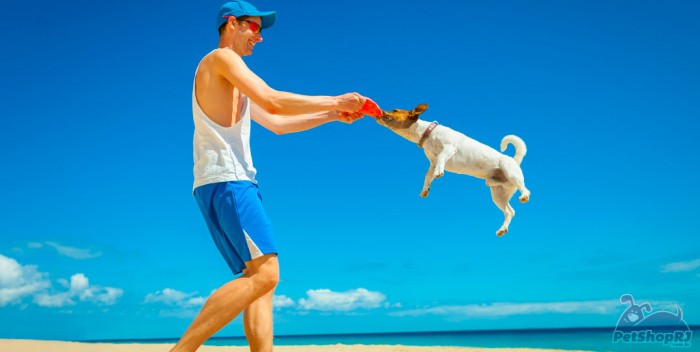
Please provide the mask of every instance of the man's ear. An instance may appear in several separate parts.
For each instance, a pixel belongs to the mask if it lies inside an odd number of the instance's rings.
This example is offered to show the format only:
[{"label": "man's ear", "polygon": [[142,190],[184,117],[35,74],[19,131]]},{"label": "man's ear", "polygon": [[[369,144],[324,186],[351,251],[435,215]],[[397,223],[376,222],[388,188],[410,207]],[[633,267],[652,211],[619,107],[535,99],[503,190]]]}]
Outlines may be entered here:
[{"label": "man's ear", "polygon": [[411,111],[411,115],[417,115],[415,116],[422,114],[426,109],[427,111],[428,106],[427,104],[421,104],[419,105]]},{"label": "man's ear", "polygon": [[234,29],[236,28],[237,18],[233,16],[231,16],[227,18],[228,22]]}]

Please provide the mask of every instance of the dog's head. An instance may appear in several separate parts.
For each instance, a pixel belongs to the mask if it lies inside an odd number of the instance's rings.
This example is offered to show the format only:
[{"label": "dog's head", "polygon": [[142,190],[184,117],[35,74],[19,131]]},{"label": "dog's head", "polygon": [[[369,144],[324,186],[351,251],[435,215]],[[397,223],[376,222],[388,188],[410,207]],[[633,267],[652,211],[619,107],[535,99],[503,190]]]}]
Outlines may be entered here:
[{"label": "dog's head", "polygon": [[395,109],[389,112],[382,110],[382,117],[378,118],[377,122],[382,125],[391,129],[403,129],[409,127],[418,120],[419,115],[423,113],[428,108],[428,104],[421,104],[412,110]]}]

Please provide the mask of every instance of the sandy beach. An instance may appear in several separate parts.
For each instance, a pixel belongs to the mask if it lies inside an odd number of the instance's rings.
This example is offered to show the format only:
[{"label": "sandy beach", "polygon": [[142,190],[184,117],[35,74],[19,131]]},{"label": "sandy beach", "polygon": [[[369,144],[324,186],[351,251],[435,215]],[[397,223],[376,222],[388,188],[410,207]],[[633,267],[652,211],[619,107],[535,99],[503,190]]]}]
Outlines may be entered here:
[{"label": "sandy beach", "polygon": [[[7,352],[129,352],[166,352],[173,346],[170,344],[121,344],[85,343],[53,341],[0,339],[0,351]],[[307,345],[303,346],[285,346],[275,347],[275,351],[284,352],[300,352],[304,351],[317,352],[433,352],[441,351],[448,352],[493,352],[497,351],[518,352],[552,352],[565,350],[518,348],[479,348],[436,346],[425,347],[421,346],[379,345]],[[232,346],[204,346],[197,351],[204,352],[249,352],[248,347]],[[567,352],[584,352],[582,351],[566,350]]]}]

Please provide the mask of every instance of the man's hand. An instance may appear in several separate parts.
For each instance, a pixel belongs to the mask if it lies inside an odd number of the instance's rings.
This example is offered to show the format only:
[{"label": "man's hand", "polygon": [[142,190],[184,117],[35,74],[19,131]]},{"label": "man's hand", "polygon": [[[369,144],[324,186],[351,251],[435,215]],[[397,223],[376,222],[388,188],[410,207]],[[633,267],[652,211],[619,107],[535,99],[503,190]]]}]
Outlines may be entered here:
[{"label": "man's hand", "polygon": [[358,120],[364,116],[364,114],[359,112],[347,113],[349,112],[344,112],[336,110],[336,111],[329,112],[329,114],[333,114],[332,116],[338,121],[350,124]]},{"label": "man's hand", "polygon": [[343,111],[351,113],[355,112],[360,109],[365,102],[366,98],[357,93],[347,93],[342,95],[335,97],[337,101],[337,110]]}]

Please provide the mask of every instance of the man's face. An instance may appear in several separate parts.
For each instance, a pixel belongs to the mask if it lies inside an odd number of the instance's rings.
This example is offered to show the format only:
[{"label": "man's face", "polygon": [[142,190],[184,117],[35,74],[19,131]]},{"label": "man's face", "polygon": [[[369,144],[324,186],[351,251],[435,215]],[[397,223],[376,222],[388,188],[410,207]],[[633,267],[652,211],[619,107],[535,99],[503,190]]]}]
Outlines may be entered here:
[{"label": "man's face", "polygon": [[258,43],[262,41],[262,38],[260,30],[261,26],[261,17],[248,17],[237,21],[236,28],[235,44],[241,56],[248,56],[252,54],[254,46]]}]

